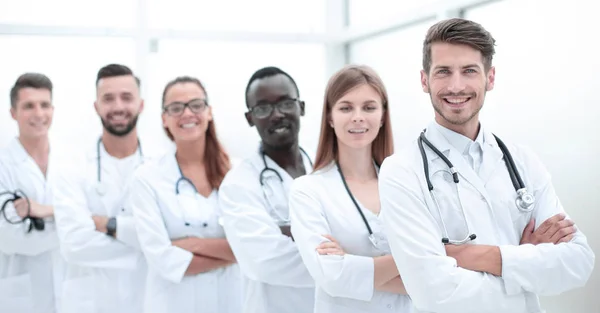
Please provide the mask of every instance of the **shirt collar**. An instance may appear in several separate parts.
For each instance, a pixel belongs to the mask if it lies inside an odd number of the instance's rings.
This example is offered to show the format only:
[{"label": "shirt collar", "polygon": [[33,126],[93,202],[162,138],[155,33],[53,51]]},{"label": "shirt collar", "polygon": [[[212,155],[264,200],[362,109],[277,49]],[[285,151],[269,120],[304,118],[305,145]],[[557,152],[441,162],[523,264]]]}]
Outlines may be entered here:
[{"label": "shirt collar", "polygon": [[458,151],[463,154],[468,154],[470,147],[474,144],[478,144],[482,149],[484,142],[484,133],[483,126],[480,125],[479,133],[474,141],[467,137],[440,125],[438,122],[434,122],[435,127],[450,144]]}]

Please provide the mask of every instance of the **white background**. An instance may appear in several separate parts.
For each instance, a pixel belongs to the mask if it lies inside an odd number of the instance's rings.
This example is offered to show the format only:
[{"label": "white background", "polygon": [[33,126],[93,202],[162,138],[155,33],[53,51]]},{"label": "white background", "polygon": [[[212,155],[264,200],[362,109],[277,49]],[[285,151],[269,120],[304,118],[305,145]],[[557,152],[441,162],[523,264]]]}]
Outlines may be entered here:
[{"label": "white background", "polygon": [[[0,147],[17,135],[16,125],[9,115],[9,90],[17,76],[29,70],[47,74],[54,83],[55,120],[50,132],[54,149],[72,149],[76,145],[95,141],[101,130],[101,125],[93,109],[95,94],[95,76],[99,68],[109,63],[122,63],[141,73],[146,107],[138,125],[145,149],[165,149],[170,145],[163,133],[160,121],[160,104],[162,91],[166,82],[180,75],[195,75],[204,82],[214,111],[218,132],[231,156],[241,158],[253,151],[259,139],[254,129],[248,127],[244,119],[244,89],[251,74],[260,67],[272,65],[280,67],[295,77],[308,112],[302,121],[301,141],[304,147],[316,149],[324,89],[332,64],[325,44],[292,38],[286,42],[220,41],[202,41],[191,38],[159,40],[155,51],[140,61],[139,47],[132,37],[40,36],[0,34]],[[466,17],[482,23],[497,39],[497,54],[494,60],[497,70],[495,90],[488,93],[482,115],[485,125],[503,138],[529,145],[536,151],[552,174],[557,191],[567,211],[586,234],[595,252],[600,253],[600,184],[596,178],[600,172],[599,125],[600,59],[597,54],[596,2],[583,0],[562,1],[502,0],[465,11]],[[148,28],[188,31],[244,31],[307,34],[321,34],[332,19],[322,0],[278,1],[271,0],[235,1],[147,0]],[[380,73],[389,91],[396,147],[409,144],[434,115],[428,96],[421,91],[419,77],[421,67],[422,43],[426,30],[436,20],[428,20],[403,29],[348,44],[349,62],[371,65]],[[0,29],[8,29],[14,24],[135,29],[138,0],[83,1],[79,0],[0,0]],[[353,28],[362,29],[434,2],[430,0],[375,1],[349,0],[348,20]],[[560,296],[542,299],[548,313],[597,313],[600,301],[596,291],[600,288],[600,270],[596,269],[587,286]]]}]

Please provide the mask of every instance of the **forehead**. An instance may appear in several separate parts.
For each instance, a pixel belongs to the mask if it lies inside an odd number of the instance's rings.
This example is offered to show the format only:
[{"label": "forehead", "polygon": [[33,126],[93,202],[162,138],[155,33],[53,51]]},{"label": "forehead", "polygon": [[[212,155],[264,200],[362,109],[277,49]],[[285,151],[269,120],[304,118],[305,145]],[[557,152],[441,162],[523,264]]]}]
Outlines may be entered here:
[{"label": "forehead", "polygon": [[184,83],[177,83],[170,87],[165,95],[165,103],[180,102],[187,102],[193,99],[205,99],[206,97],[205,92],[197,84],[189,82]]},{"label": "forehead", "polygon": [[460,44],[440,43],[434,43],[431,47],[431,54],[432,68],[437,66],[454,67],[460,67],[471,64],[476,64],[483,68],[483,58],[481,52],[467,45]]},{"label": "forehead", "polygon": [[248,105],[251,107],[262,101],[271,102],[279,101],[282,97],[297,98],[298,96],[296,88],[290,79],[286,76],[282,74],[279,74],[255,80],[249,87],[247,97]]},{"label": "forehead", "polygon": [[98,81],[97,90],[99,95],[112,94],[126,93],[137,94],[139,90],[138,86],[134,77],[130,75],[126,75],[122,76],[109,77],[103,78]]},{"label": "forehead", "polygon": [[26,87],[27,88],[22,88],[18,91],[17,96],[17,103],[40,102],[51,102],[52,96],[50,90],[42,88],[38,88]]},{"label": "forehead", "polygon": [[363,83],[351,89],[342,96],[336,103],[345,102],[353,103],[376,102],[381,102],[382,98],[380,94],[374,87],[367,83]]}]

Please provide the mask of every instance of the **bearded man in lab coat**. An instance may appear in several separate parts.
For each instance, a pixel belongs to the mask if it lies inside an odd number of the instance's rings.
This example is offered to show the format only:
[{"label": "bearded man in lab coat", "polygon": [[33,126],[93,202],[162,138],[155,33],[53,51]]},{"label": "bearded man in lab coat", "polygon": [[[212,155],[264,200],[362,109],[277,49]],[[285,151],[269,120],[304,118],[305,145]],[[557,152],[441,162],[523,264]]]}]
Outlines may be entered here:
[{"label": "bearded man in lab coat", "polygon": [[[304,103],[300,98],[298,88],[292,77],[277,67],[266,67],[255,72],[250,79],[246,91],[246,100],[248,111],[245,116],[250,126],[256,127],[261,139],[260,145],[253,154],[235,167],[227,174],[219,190],[222,221],[227,238],[244,276],[244,313],[312,313],[314,306],[314,282],[303,263],[290,232],[287,196],[293,179],[312,171],[312,163],[309,157],[299,144],[300,117],[304,115]],[[272,169],[263,172],[266,167]]]},{"label": "bearded man in lab coat", "polygon": [[[25,73],[18,78],[10,93],[11,106],[10,111],[12,118],[17,122],[19,135],[0,151],[0,199],[0,204],[14,198],[17,191],[20,198],[6,204],[4,214],[0,214],[0,311],[4,313],[57,313],[64,262],[59,252],[55,225],[53,219],[54,213],[49,177],[55,173],[51,160],[48,131],[52,123],[54,108],[52,102],[53,84],[47,76],[37,73]],[[30,228],[32,220],[23,218],[30,216],[43,221],[44,229]]]},{"label": "bearded man in lab coat", "polygon": [[97,96],[94,106],[103,126],[102,136],[94,141],[81,159],[69,160],[62,169],[56,184],[56,218],[62,253],[69,263],[63,290],[65,297],[63,313],[89,312],[98,313],[141,313],[142,309],[146,270],[146,264],[140,250],[131,210],[125,204],[128,184],[136,168],[149,157],[143,153],[137,134],[136,124],[144,103],[140,96],[140,81],[127,66],[116,64],[110,64],[100,69],[96,79]]},{"label": "bearded man in lab coat", "polygon": [[421,134],[420,139],[383,161],[379,176],[381,211],[392,253],[416,312],[455,313],[542,313],[539,296],[557,295],[585,285],[593,269],[595,256],[583,234],[568,217],[554,189],[549,173],[531,150],[517,144],[505,144],[479,121],[479,112],[482,108],[486,92],[491,91],[495,83],[495,68],[492,64],[496,40],[480,25],[468,20],[456,18],[441,21],[430,28],[424,41],[421,80],[423,91],[429,94],[435,113],[435,119]]}]

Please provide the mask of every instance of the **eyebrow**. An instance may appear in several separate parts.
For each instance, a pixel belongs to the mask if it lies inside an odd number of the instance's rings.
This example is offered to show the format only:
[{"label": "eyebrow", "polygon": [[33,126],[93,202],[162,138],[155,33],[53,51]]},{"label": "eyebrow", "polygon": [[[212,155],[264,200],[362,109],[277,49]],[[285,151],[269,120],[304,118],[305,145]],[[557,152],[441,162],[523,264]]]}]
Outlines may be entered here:
[{"label": "eyebrow", "polygon": [[[367,100],[361,103],[364,104],[373,104],[378,102],[375,100]],[[354,104],[353,102],[346,100],[342,100],[344,101],[340,101],[337,103],[342,104]]]},{"label": "eyebrow", "polygon": [[[475,68],[479,68],[481,67],[477,64],[468,64],[460,67],[462,68],[460,69]],[[439,65],[434,67],[434,70],[443,69],[450,69],[450,66]]]}]

